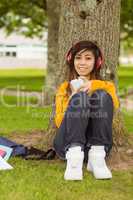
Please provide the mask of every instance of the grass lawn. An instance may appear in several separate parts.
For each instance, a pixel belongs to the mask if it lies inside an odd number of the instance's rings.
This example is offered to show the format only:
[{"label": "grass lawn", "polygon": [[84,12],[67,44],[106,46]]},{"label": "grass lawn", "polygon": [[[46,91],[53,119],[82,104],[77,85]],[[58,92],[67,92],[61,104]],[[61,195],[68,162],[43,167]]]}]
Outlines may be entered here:
[{"label": "grass lawn", "polygon": [[32,91],[42,91],[42,86],[43,88],[46,72],[46,70],[40,69],[15,69],[13,70],[0,70],[0,88],[3,88],[7,87],[9,89],[17,89],[18,86],[21,90]]},{"label": "grass lawn", "polygon": [[128,112],[123,109],[123,113],[125,124],[126,128],[127,126],[128,134],[133,134],[133,112],[132,111],[128,111]]},{"label": "grass lawn", "polygon": [[[37,102],[37,99],[34,97],[30,97],[27,99],[19,100],[21,101],[21,106],[13,107],[7,107],[1,106],[1,98],[0,101],[0,110],[1,114],[0,121],[1,126],[0,127],[0,133],[3,134],[7,134],[13,131],[19,130],[20,132],[23,131],[34,129],[35,128],[42,129],[46,128],[43,126],[48,123],[48,118],[46,119],[43,118],[44,111],[45,109],[34,107],[36,108],[30,108],[30,110],[27,114],[27,110],[30,107],[26,108],[25,102],[23,107],[22,102],[28,101],[29,103],[33,103],[33,104]],[[46,74],[46,70],[38,69],[17,69],[13,70],[0,70],[0,88],[5,87],[16,88],[17,85],[19,85],[21,89],[35,91],[40,91],[42,87],[44,82],[44,78]],[[120,90],[133,86],[132,82],[133,72],[133,67],[120,67],[118,70],[119,82],[119,86]],[[128,112],[128,113],[124,111],[124,116],[125,122],[129,132],[133,134],[132,119],[133,114]],[[16,104],[16,97],[10,96],[5,96],[4,98],[6,102],[7,103],[12,104],[10,105]],[[38,115],[39,117],[34,117]]]},{"label": "grass lawn", "polygon": [[[91,174],[87,172],[85,165],[84,168],[84,179],[82,182],[78,181],[64,181],[63,176],[65,168],[65,162],[61,161],[38,161],[26,160],[19,158],[10,158],[9,163],[15,168],[10,171],[0,171],[1,179],[1,192],[0,199],[3,200],[11,199],[20,200],[63,200],[68,200],[66,199],[75,200],[79,199],[82,200],[95,200],[99,199],[104,200],[112,200],[131,200],[133,195],[132,185],[133,175],[133,170],[125,171],[113,171],[113,179],[109,180],[96,180]],[[15,131],[19,134],[36,129],[42,130],[47,128],[48,122],[48,117],[51,110],[50,107],[46,108],[34,108],[23,106],[24,107],[4,108],[1,104],[0,109],[1,114],[0,121],[1,127],[0,134],[7,137],[10,133]],[[12,103],[12,98],[7,97],[8,103]],[[128,116],[127,121],[131,120],[131,116]],[[131,124],[128,124],[128,127],[132,128]],[[13,102],[15,104],[15,98]]]},{"label": "grass lawn", "polygon": [[118,70],[118,79],[119,91],[127,90],[129,88],[133,88],[133,66],[131,67],[119,67]]},{"label": "grass lawn", "polygon": [[[10,158],[9,163],[15,168],[10,171],[0,171],[0,178],[1,182],[0,193],[0,200],[12,200],[10,199],[18,200],[79,200],[113,200],[131,200],[133,196],[133,182],[132,184],[133,176],[133,170],[123,171],[113,171],[113,179],[109,180],[95,180],[95,178],[84,169],[84,179],[82,182],[78,181],[64,181],[63,177],[65,168],[65,163],[62,161],[40,161],[24,160],[20,158]],[[26,99],[19,98],[19,106],[17,103],[17,98],[12,96],[5,96],[5,101],[7,105],[5,107],[0,99],[0,135],[7,137],[13,132],[20,134],[29,132],[36,129],[40,130],[44,130],[47,128],[50,114],[51,112],[51,107],[40,107],[36,106],[37,100],[34,98],[29,97],[28,100],[29,104],[27,105]],[[40,91],[42,84],[43,86],[44,78],[43,71],[38,70],[36,71],[28,70],[8,71],[0,71],[0,87],[11,86],[15,88],[17,84],[24,86],[26,90],[32,90]],[[133,133],[132,119],[133,113],[127,112],[123,110],[125,122],[129,133]],[[122,89],[122,80],[124,80],[124,75],[130,77],[130,73],[125,74],[124,68],[119,72],[120,80],[120,86]],[[129,83],[127,78],[127,82],[126,86],[131,84]]]},{"label": "grass lawn", "polygon": [[[5,70],[0,70],[0,88],[7,87],[12,89],[16,89],[18,85],[21,89],[21,90],[32,91],[41,91],[43,87],[46,73],[46,70],[40,69],[30,69],[26,68],[28,69],[23,69]],[[119,67],[118,70],[118,80],[119,90],[122,91],[127,89],[128,88],[133,87],[133,83],[132,79],[133,75],[133,67],[129,66],[131,67],[126,66],[128,67]]]},{"label": "grass lawn", "polygon": [[133,196],[132,184],[133,176],[132,171],[118,171],[120,172],[113,171],[113,180],[95,180],[93,176],[87,172],[85,165],[84,172],[84,179],[82,182],[78,181],[64,181],[63,176],[65,168],[65,163],[58,161],[29,161],[23,160],[19,158],[11,158],[10,163],[15,168],[11,171],[1,171],[1,200],[13,199],[18,200],[68,200],[68,199],[73,200],[113,200],[127,200],[131,200]]},{"label": "grass lawn", "polygon": [[19,133],[31,131],[35,129],[43,130],[48,127],[49,118],[51,114],[51,108],[49,107],[38,107],[38,105],[36,103],[36,99],[32,98],[29,98],[28,101],[24,101],[24,99],[19,98],[19,102],[17,105],[17,101],[16,97],[8,96],[6,96],[5,99],[6,105],[1,104],[1,101],[0,104],[0,135],[10,135],[11,132],[17,132]]},{"label": "grass lawn", "polygon": [[[51,110],[51,106],[49,106],[39,107],[37,103],[37,99],[32,97],[27,98],[29,99],[19,97],[17,101],[17,97],[11,96],[4,96],[4,100],[5,104],[4,106],[2,102],[0,97],[0,135],[10,135],[11,132],[20,132],[18,133],[31,131],[35,129],[44,130],[47,128],[52,109]],[[132,122],[133,112],[127,112],[127,111],[123,109],[125,124],[129,133],[129,134],[133,133],[133,129]]]}]

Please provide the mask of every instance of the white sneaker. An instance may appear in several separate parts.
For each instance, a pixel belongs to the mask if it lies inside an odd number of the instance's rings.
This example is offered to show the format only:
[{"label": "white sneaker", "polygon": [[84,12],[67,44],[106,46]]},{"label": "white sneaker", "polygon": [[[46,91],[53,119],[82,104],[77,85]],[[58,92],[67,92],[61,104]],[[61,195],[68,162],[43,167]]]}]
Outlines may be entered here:
[{"label": "white sneaker", "polygon": [[84,157],[84,153],[85,152],[81,151],[81,147],[80,146],[77,146],[73,147],[69,148],[69,149],[66,154],[67,164],[64,176],[65,181],[66,180],[82,180],[83,178],[83,172],[82,170]]},{"label": "white sneaker", "polygon": [[105,161],[105,157],[106,153],[105,154],[104,146],[91,146],[91,148],[88,153],[88,157],[87,170],[93,172],[94,177],[97,179],[111,179],[112,177],[111,171],[108,168]]}]

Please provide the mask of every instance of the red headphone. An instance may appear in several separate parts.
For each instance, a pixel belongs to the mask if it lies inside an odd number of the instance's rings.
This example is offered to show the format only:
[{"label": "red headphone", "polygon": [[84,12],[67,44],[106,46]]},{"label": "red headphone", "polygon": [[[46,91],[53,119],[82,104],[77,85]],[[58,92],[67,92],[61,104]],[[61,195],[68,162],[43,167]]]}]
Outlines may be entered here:
[{"label": "red headphone", "polygon": [[[97,60],[96,65],[96,69],[100,69],[101,68],[103,63],[104,63],[103,55],[99,47],[94,43],[94,44],[100,52],[100,55]],[[75,47],[79,45],[79,41],[78,43],[74,44],[68,51],[66,55],[66,60],[68,65],[69,64],[70,66],[71,62],[72,56],[72,51]]]},{"label": "red headphone", "polygon": [[[103,56],[102,53],[101,53],[101,56],[99,56],[96,63],[96,69],[100,69],[102,67],[104,61],[103,61]],[[101,51],[100,51],[101,52]]]}]

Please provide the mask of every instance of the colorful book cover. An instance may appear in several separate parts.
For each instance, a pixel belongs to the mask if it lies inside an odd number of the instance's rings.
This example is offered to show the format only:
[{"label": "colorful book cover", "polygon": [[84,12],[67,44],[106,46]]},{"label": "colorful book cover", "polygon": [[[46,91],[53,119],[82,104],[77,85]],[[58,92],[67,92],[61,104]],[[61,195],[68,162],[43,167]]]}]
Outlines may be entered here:
[{"label": "colorful book cover", "polygon": [[3,157],[5,161],[6,160],[7,161],[10,157],[13,150],[12,148],[2,145],[0,145],[0,149],[5,151],[6,153],[7,154]]},{"label": "colorful book cover", "polygon": [[6,154],[6,151],[5,151],[2,149],[0,149],[0,155],[3,159]]}]

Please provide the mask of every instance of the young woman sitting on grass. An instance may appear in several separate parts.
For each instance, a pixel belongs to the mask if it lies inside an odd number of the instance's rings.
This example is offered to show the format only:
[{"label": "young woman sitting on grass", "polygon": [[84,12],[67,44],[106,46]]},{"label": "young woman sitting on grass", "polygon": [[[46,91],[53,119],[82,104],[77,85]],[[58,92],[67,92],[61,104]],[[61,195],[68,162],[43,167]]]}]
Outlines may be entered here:
[{"label": "young woman sitting on grass", "polygon": [[112,147],[112,126],[113,110],[119,108],[119,102],[116,94],[116,90],[114,84],[109,81],[105,81],[101,80],[100,75],[100,70],[102,66],[103,62],[103,57],[100,48],[94,43],[90,41],[80,41],[71,47],[67,54],[66,59],[67,64],[69,68],[69,80],[64,81],[59,87],[56,94],[56,98],[55,102],[56,106],[55,121],[57,128],[58,126],[56,137],[55,135],[53,146],[58,156],[62,159],[67,161],[67,164],[64,176],[65,180],[82,180],[83,176],[82,168],[84,159],[88,158],[87,165],[87,170],[92,172],[96,179],[108,179],[112,178],[111,172],[107,166],[105,160],[105,156],[108,155]]}]

